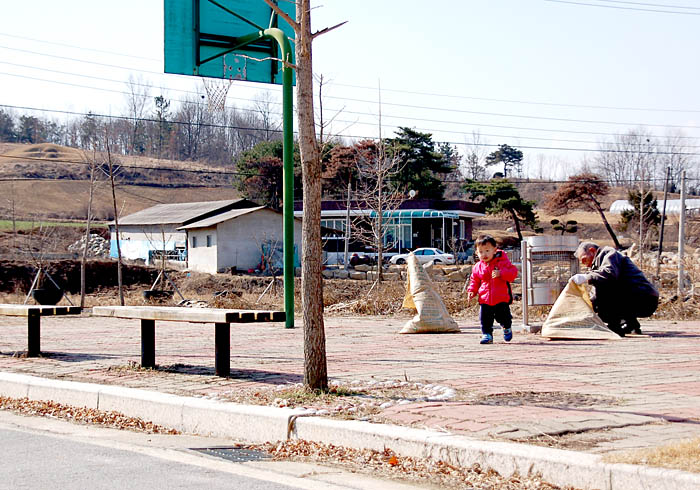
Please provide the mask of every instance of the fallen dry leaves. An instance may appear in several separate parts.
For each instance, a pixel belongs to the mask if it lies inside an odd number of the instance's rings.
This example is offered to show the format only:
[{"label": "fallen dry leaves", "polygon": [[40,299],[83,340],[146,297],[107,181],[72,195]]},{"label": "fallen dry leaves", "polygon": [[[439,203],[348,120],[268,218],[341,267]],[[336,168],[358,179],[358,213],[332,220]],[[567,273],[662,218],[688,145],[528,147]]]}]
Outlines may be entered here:
[{"label": "fallen dry leaves", "polygon": [[168,428],[134,417],[129,417],[119,412],[113,411],[103,411],[95,409],[65,405],[51,401],[38,401],[25,398],[12,398],[0,396],[0,410],[7,410],[18,414],[59,419],[82,424],[98,425],[112,428],[142,432],[175,435],[180,433],[176,430]]},{"label": "fallen dry leaves", "polygon": [[[522,477],[517,475],[503,477],[493,470],[484,470],[477,463],[469,467],[459,467],[442,461],[400,456],[389,448],[379,451],[368,449],[356,449],[302,440],[289,440],[248,446],[248,448],[263,451],[272,455],[274,459],[312,462],[340,466],[349,471],[368,474],[374,477],[431,484],[441,488],[465,488],[501,490],[555,490],[563,488],[547,483],[537,476]],[[567,490],[575,490],[569,486]]]},{"label": "fallen dry leaves", "polygon": [[663,467],[698,473],[700,473],[700,438],[696,438],[658,447],[609,454],[604,456],[605,462],[618,463],[622,463]]}]

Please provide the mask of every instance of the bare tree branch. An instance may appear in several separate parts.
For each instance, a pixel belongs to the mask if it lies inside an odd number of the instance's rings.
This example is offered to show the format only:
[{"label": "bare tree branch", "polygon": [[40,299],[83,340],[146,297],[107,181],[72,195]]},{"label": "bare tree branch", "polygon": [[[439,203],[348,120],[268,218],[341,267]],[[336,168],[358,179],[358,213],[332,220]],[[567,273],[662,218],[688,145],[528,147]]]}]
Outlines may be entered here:
[{"label": "bare tree branch", "polygon": [[275,13],[281,17],[291,25],[297,35],[301,28],[299,23],[294,20],[288,15],[277,5],[271,0],[263,0]]},{"label": "bare tree branch", "polygon": [[348,22],[349,21],[344,21],[334,26],[322,29],[322,30],[316,32],[316,33],[312,34],[312,39],[314,39],[319,36],[325,34],[342,26]]}]

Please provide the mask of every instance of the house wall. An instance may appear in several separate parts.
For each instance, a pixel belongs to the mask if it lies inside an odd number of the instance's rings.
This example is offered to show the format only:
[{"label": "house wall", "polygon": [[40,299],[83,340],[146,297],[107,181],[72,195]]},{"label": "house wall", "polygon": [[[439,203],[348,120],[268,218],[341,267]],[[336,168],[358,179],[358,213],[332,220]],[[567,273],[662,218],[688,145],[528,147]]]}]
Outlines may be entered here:
[{"label": "house wall", "polygon": [[[210,273],[216,273],[218,269],[217,260],[217,252],[218,244],[216,227],[208,227],[199,229],[189,230],[188,237],[188,267],[193,270]],[[206,238],[209,237],[209,242]],[[196,240],[196,247],[194,245]]]},{"label": "house wall", "polygon": [[[176,230],[176,225],[120,225],[120,243],[121,253],[123,258],[132,260],[143,259],[148,263],[150,250],[174,250],[177,245],[184,245],[186,238],[185,232]],[[116,233],[114,226],[110,226],[110,257],[115,258],[118,256],[117,250]],[[163,234],[164,232],[165,244],[163,244]]]},{"label": "house wall", "polygon": [[[281,246],[283,239],[283,215],[270,210],[263,209],[220,223],[215,227],[199,229],[190,229],[188,235],[188,252],[189,268],[202,272],[212,273],[221,272],[229,268],[234,267],[239,270],[255,269],[261,263],[261,243],[269,240],[278,241]],[[297,249],[300,253],[301,233],[301,224],[299,220],[294,220],[294,238]],[[206,247],[206,235],[212,235],[212,247]],[[192,236],[197,236],[197,248],[192,248]]]},{"label": "house wall", "polygon": [[[220,224],[217,231],[220,238],[218,253],[219,270],[235,267],[240,270],[255,268],[260,264],[262,255],[261,244],[270,240],[278,242],[281,246],[283,242],[283,215],[270,210],[264,209],[248,214]],[[301,233],[301,224],[298,220],[294,220],[294,241],[300,253]]]}]

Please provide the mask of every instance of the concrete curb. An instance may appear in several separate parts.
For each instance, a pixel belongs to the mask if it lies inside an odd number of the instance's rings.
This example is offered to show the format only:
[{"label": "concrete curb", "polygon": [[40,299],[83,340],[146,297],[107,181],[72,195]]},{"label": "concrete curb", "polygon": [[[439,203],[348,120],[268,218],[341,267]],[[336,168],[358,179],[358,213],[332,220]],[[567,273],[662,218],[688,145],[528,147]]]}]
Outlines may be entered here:
[{"label": "concrete curb", "polygon": [[617,490],[670,488],[681,490],[700,490],[700,475],[681,471],[620,464],[604,464],[598,455],[514,443],[482,441],[435,431],[357,421],[344,421],[312,416],[305,410],[233,404],[199,398],[185,397],[130,388],[48,379],[13,373],[0,372],[0,395],[16,398],[26,397],[33,400],[52,400],[59,403],[108,411],[112,410],[189,433],[231,438],[256,443],[296,438],[350,447],[382,450],[387,446],[402,456],[429,457],[462,466],[470,466],[476,463],[506,476],[517,472],[522,475],[541,474],[546,481],[562,486],[573,486],[584,489]]}]

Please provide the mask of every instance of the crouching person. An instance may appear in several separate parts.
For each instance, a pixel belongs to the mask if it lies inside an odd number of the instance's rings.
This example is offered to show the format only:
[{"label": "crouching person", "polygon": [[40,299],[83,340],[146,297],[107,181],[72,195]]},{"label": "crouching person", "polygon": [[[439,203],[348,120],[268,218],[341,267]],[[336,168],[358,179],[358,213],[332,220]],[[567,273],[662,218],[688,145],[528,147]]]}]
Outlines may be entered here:
[{"label": "crouching person", "polygon": [[642,334],[638,318],[651,316],[656,310],[658,306],[659,294],[655,287],[649,282],[642,272],[630,259],[611,247],[600,247],[592,242],[581,242],[575,254],[583,266],[590,267],[590,273],[573,275],[571,280],[577,284],[590,283],[593,287],[591,301],[596,312],[612,331],[621,336],[631,333]]}]

